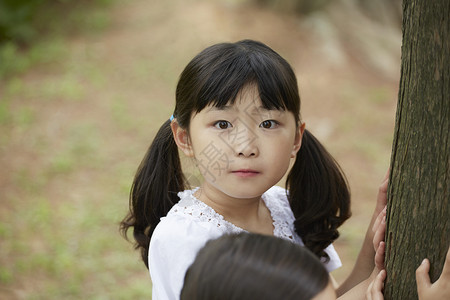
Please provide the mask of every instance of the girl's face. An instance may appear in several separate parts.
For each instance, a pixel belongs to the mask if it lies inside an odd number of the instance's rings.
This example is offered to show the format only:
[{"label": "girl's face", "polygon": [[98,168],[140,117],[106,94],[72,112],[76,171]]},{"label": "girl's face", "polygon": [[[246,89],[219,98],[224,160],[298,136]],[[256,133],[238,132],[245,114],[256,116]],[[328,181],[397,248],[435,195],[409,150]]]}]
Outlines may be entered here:
[{"label": "girl's face", "polygon": [[188,156],[194,157],[197,165],[205,180],[204,186],[234,198],[254,198],[259,197],[282,178],[288,170],[291,158],[295,158],[297,152],[300,148],[304,125],[297,126],[293,113],[280,110],[268,110],[263,107],[255,87],[244,88],[233,104],[220,108],[209,106],[191,117],[189,134],[178,128],[175,138],[182,151]]}]

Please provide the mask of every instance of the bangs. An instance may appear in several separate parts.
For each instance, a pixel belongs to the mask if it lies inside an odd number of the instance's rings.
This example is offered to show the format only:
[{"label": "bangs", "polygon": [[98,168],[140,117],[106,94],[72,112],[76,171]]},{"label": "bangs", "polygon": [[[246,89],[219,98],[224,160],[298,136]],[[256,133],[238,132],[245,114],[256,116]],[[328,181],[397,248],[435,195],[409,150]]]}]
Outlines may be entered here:
[{"label": "bangs", "polygon": [[235,103],[239,93],[246,87],[253,86],[257,88],[258,95],[264,108],[270,110],[289,110],[299,119],[300,99],[295,74],[288,63],[282,57],[265,45],[254,41],[245,40],[237,43],[227,43],[214,45],[204,50],[192,60],[183,73],[188,69],[190,74],[183,74],[192,76],[191,85],[187,88],[191,90],[192,112],[199,112],[209,105],[220,108]]}]

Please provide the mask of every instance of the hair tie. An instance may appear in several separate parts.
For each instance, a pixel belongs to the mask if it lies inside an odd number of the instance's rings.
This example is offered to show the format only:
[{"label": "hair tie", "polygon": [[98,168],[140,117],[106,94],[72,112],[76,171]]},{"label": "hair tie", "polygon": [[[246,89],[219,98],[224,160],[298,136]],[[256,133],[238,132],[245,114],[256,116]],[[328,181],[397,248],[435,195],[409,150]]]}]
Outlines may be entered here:
[{"label": "hair tie", "polygon": [[172,122],[174,118],[174,117],[173,113],[170,117],[170,121]]}]

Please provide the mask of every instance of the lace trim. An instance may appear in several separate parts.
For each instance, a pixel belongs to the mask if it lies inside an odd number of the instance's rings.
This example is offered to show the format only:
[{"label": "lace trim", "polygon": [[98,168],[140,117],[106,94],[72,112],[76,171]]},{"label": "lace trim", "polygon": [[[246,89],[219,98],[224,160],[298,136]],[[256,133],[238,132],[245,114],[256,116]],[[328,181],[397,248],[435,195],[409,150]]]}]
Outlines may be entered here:
[{"label": "lace trim", "polygon": [[273,221],[274,229],[274,236],[288,239],[289,240],[294,241],[293,232],[291,228],[293,224],[293,220],[286,220],[287,217],[280,204],[275,203],[274,199],[280,201],[279,197],[270,197],[263,193],[262,198],[270,212]]},{"label": "lace trim", "polygon": [[[227,233],[234,233],[245,232],[247,231],[224,219],[224,217],[218,213],[212,208],[195,197],[194,194],[200,188],[196,188],[192,190],[186,190],[178,193],[178,195],[181,200],[171,209],[170,213],[179,214],[190,215],[203,222],[207,222],[216,227],[222,227]],[[273,200],[269,195],[263,194],[262,199],[269,210],[273,221],[274,230],[273,232],[275,236],[294,241],[293,232],[291,229],[291,224],[294,220],[286,220],[287,216],[283,211],[281,206],[275,202],[279,199],[275,196]]]}]

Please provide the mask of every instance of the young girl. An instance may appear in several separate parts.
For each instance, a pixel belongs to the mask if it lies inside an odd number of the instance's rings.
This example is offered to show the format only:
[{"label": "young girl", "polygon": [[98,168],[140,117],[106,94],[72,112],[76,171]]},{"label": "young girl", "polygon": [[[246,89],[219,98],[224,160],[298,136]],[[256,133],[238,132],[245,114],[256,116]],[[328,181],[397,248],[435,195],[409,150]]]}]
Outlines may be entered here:
[{"label": "young girl", "polygon": [[[279,55],[263,43],[247,40],[235,43],[225,43],[214,45],[202,51],[187,65],[180,77],[176,92],[176,104],[173,116],[162,125],[141,164],[135,177],[130,197],[130,212],[122,222],[121,227],[123,234],[132,226],[137,249],[140,249],[143,261],[149,269],[153,284],[153,299],[178,299],[186,270],[193,261],[197,252],[207,241],[228,233],[236,233],[245,231],[276,236],[307,247],[322,261],[329,272],[342,265],[332,243],[338,236],[337,228],[350,216],[350,197],[345,177],[333,158],[305,127],[300,118],[300,100],[296,77],[289,64]],[[372,271],[375,252],[372,245],[373,233],[369,230],[354,270],[337,292],[341,295],[369,276]],[[200,187],[189,190],[182,171],[178,150],[194,160],[204,179]],[[385,195],[381,192],[373,220],[385,205]],[[290,168],[285,189],[275,186]]]}]

